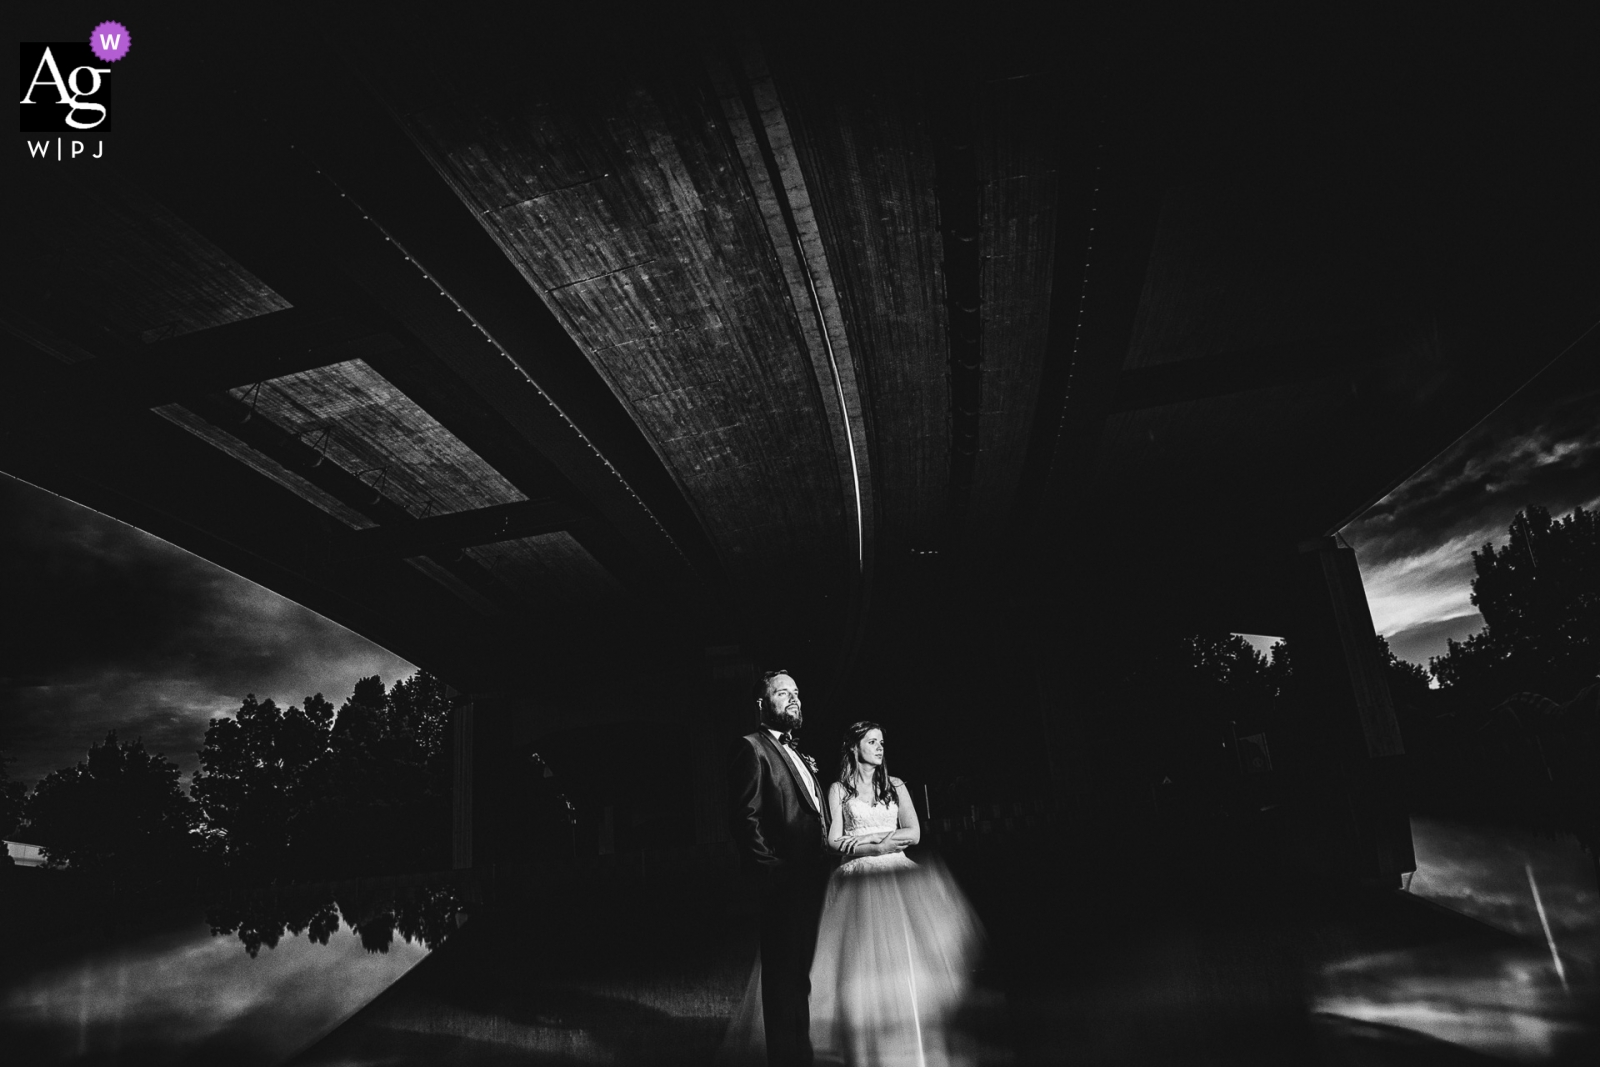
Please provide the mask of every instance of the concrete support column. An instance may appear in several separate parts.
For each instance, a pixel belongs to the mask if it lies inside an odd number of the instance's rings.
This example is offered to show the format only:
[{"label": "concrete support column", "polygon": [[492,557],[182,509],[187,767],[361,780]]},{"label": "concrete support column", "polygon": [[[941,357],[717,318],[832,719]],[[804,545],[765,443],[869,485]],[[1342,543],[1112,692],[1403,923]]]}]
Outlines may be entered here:
[{"label": "concrete support column", "polygon": [[1289,644],[1294,682],[1282,728],[1287,746],[1288,775],[1293,784],[1302,858],[1314,872],[1338,882],[1384,888],[1398,887],[1402,873],[1416,868],[1403,783],[1404,749],[1354,552],[1329,538],[1304,546],[1294,565],[1296,607]]},{"label": "concrete support column", "polygon": [[453,769],[453,863],[456,869],[517,861],[506,834],[517,813],[510,809],[516,804],[510,765],[513,752],[509,701],[497,695],[477,695],[457,706],[452,721]]}]

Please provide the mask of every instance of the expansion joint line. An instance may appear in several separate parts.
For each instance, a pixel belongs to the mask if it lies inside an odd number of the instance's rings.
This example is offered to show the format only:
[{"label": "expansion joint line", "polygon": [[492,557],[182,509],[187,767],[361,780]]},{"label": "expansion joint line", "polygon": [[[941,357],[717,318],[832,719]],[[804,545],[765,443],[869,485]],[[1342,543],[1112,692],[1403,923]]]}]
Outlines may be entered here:
[{"label": "expansion joint line", "polygon": [[858,570],[864,569],[864,520],[860,471],[850,413],[842,384],[842,378],[816,282],[791,205],[788,198],[781,173],[749,81],[730,45],[728,63],[738,87],[743,105],[766,170],[768,181],[795,254],[827,359],[845,433],[851,473],[856,525]]},{"label": "expansion joint line", "polygon": [[[404,257],[440,295],[450,300],[454,307],[536,392],[540,397],[616,479],[623,489],[651,521],[657,530],[688,567],[694,569],[687,555],[659,518],[615,466],[594,444],[579,426],[469,310],[449,292],[442,282],[417,259],[403,244],[330,174],[308,157],[312,169],[358,212],[362,218]],[[290,149],[298,151],[297,146],[290,144]]]},{"label": "expansion joint line", "polygon": [[1054,473],[1060,451],[1060,442],[1065,434],[1084,335],[1084,326],[1094,258],[1093,254],[1099,217],[1101,186],[1105,153],[1105,102],[1102,97],[1097,132],[1089,202],[1088,223],[1078,305],[1056,433],[1056,447],[1051,449],[1045,479],[1047,485]]}]

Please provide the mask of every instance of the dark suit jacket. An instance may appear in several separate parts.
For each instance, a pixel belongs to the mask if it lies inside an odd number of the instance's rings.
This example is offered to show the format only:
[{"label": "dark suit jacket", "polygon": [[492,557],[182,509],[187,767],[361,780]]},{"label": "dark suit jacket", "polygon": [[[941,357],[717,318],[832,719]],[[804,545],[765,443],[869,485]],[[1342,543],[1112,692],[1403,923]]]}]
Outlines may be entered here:
[{"label": "dark suit jacket", "polygon": [[825,841],[822,814],[813,804],[802,780],[787,755],[764,729],[744,737],[736,744],[729,775],[732,835],[744,862],[758,871],[768,884],[815,873],[823,868]]}]

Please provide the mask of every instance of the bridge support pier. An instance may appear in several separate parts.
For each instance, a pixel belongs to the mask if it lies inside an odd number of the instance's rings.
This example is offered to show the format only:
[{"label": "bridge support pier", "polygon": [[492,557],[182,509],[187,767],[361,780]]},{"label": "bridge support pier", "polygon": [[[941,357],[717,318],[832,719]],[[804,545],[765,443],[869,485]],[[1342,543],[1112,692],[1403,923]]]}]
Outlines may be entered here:
[{"label": "bridge support pier", "polygon": [[1289,638],[1293,682],[1279,728],[1296,819],[1297,849],[1307,869],[1333,882],[1385,889],[1399,887],[1401,874],[1416,869],[1404,789],[1404,749],[1355,555],[1329,538],[1305,544],[1294,561],[1294,610]]},{"label": "bridge support pier", "polygon": [[512,735],[512,709],[508,700],[498,695],[476,694],[458,704],[452,716],[453,801],[452,810],[452,860],[456,869],[492,864],[507,859],[504,839],[514,798],[508,795],[511,783]]}]

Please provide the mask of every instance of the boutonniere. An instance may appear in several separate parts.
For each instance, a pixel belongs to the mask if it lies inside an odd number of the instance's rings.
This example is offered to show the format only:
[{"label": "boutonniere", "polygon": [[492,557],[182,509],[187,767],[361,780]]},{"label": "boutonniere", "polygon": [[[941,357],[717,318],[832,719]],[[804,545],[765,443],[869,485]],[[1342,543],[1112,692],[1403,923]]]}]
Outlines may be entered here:
[{"label": "boutonniere", "polygon": [[817,761],[812,756],[803,753],[799,753],[800,757],[803,762],[813,775],[819,774]]}]

